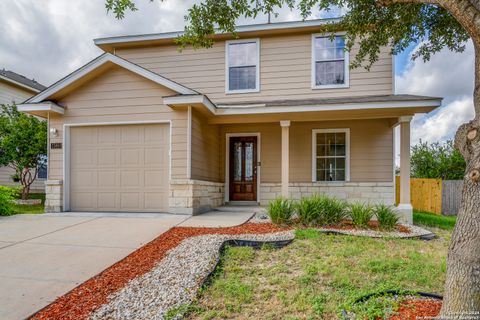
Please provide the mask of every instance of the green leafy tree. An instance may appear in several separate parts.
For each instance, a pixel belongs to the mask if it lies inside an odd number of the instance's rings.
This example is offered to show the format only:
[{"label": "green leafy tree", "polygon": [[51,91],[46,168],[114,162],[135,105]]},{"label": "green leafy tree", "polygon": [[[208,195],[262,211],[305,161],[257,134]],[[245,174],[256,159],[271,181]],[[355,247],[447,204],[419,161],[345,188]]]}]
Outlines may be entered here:
[{"label": "green leafy tree", "polygon": [[[392,54],[400,53],[412,44],[421,43],[412,57],[428,60],[432,55],[444,48],[459,52],[464,51],[466,42],[469,38],[473,41],[475,52],[475,68],[474,105],[476,115],[473,120],[460,126],[455,137],[455,145],[466,161],[462,202],[449,249],[445,293],[441,313],[442,317],[451,319],[466,318],[465,313],[472,312],[474,317],[480,313],[480,186],[480,46],[480,0],[204,0],[190,8],[186,18],[185,32],[177,40],[181,46],[191,45],[196,48],[209,47],[214,43],[211,35],[216,32],[235,33],[236,18],[255,17],[260,14],[275,14],[275,10],[280,7],[288,7],[299,12],[303,18],[309,17],[313,11],[326,10],[334,6],[344,8],[346,12],[339,23],[332,22],[319,29],[326,33],[338,30],[346,31],[346,50],[351,49],[354,43],[358,43],[360,47],[350,67],[354,68],[362,65],[368,69],[379,58],[380,48],[389,45]],[[113,11],[117,18],[122,18],[126,10],[136,10],[134,0],[106,0],[107,10]]]},{"label": "green leafy tree", "polygon": [[420,141],[420,142],[411,148],[411,176],[417,178],[431,178],[447,180],[459,180],[463,179],[465,172],[466,164],[464,159],[459,151],[455,149],[453,141],[450,140],[443,144],[437,142],[429,144],[430,143]]},{"label": "green leafy tree", "polygon": [[31,185],[36,179],[38,170],[41,166],[46,165],[44,158],[47,152],[47,126],[46,122],[25,114],[18,111],[15,105],[3,105],[0,117],[0,166],[7,166],[13,168],[19,178],[22,188],[21,195],[23,199],[28,199]]}]

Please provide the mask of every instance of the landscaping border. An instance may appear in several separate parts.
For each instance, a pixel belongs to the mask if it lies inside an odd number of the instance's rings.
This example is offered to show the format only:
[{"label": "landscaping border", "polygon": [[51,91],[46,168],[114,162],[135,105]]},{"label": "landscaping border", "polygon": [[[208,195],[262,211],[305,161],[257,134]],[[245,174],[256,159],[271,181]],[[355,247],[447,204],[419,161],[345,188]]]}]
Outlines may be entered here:
[{"label": "landscaping border", "polygon": [[[403,291],[399,290],[387,290],[371,293],[356,299],[353,304],[363,303],[367,301],[372,298],[387,295],[391,295],[398,296],[403,294],[410,295],[414,295],[422,297],[427,298],[438,300],[443,300],[443,296],[433,293],[428,293],[419,291],[411,290],[407,290]],[[345,309],[342,309],[342,316],[344,320],[351,320],[352,318],[350,317]]]}]

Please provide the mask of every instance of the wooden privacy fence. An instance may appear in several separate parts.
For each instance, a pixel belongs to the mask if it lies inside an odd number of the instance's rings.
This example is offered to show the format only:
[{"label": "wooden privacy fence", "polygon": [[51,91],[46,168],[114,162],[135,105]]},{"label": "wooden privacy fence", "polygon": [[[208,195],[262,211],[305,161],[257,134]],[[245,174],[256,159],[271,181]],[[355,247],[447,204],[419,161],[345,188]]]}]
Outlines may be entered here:
[{"label": "wooden privacy fence", "polygon": [[[411,196],[411,202],[414,209],[421,211],[430,212],[438,214],[451,215],[456,215],[459,209],[463,181],[459,180],[449,180],[433,179],[411,178],[411,184],[410,188]],[[400,180],[398,176],[396,178],[396,203],[398,204],[400,200]]]}]

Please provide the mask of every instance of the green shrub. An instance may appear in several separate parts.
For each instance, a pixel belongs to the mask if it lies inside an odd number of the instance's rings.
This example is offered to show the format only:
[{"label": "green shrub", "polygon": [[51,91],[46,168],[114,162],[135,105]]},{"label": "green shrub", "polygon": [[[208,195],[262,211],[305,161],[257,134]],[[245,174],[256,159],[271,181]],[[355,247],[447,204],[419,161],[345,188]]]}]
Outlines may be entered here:
[{"label": "green shrub", "polygon": [[384,205],[385,204],[380,204],[378,205],[377,205],[373,208],[374,214],[376,217],[381,228],[387,229],[393,229],[396,225],[397,224],[399,219],[395,210],[392,206]]},{"label": "green shrub", "polygon": [[13,201],[17,197],[18,193],[18,189],[2,186],[0,186],[0,215],[3,216],[8,216],[13,214],[14,212],[14,206]]},{"label": "green shrub", "polygon": [[323,209],[324,197],[319,195],[314,195],[310,197],[305,197],[301,199],[297,205],[297,212],[300,222],[306,225],[318,225],[323,223]]},{"label": "green shrub", "polygon": [[324,195],[322,198],[322,202],[323,210],[322,208],[323,223],[327,225],[335,225],[339,224],[348,217],[347,207],[348,207],[346,202],[337,198]]},{"label": "green shrub", "polygon": [[374,213],[371,206],[370,206],[366,204],[357,202],[358,203],[354,203],[349,206],[349,215],[351,219],[353,224],[356,226],[364,227],[368,226],[369,221],[372,219]]},{"label": "green shrub", "polygon": [[268,204],[267,212],[271,220],[275,224],[285,224],[289,222],[294,212],[295,206],[292,200],[284,199],[286,198],[279,197]]}]

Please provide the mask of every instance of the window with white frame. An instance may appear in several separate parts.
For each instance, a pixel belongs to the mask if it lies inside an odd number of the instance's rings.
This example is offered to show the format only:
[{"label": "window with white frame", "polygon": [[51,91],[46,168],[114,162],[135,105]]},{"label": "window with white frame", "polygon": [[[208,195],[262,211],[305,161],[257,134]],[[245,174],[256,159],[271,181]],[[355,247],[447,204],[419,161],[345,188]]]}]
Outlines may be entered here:
[{"label": "window with white frame", "polygon": [[313,181],[349,181],[349,129],[318,129],[313,131],[313,165]]},{"label": "window with white frame", "polygon": [[226,93],[254,92],[259,90],[259,42],[257,38],[253,40],[227,41],[226,46]]},{"label": "window with white frame", "polygon": [[345,50],[345,42],[343,36],[335,36],[333,39],[329,36],[318,36],[314,35],[312,38],[312,88],[325,88],[348,87],[349,83],[349,54]]}]

